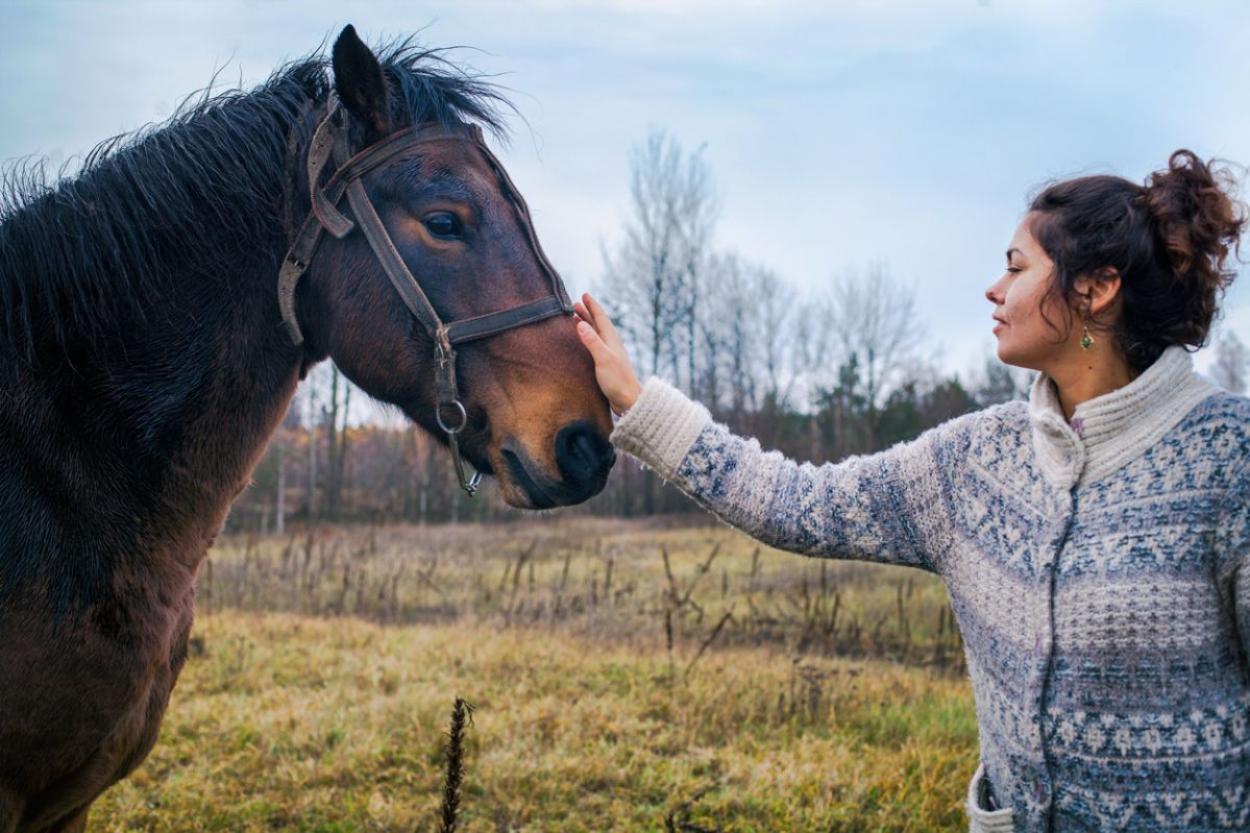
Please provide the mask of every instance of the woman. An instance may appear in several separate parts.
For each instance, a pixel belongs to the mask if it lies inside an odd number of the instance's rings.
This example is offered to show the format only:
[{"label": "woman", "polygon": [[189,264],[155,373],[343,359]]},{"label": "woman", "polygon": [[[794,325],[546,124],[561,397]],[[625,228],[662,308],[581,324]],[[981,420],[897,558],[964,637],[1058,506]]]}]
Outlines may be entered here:
[{"label": "woman", "polygon": [[922,567],[943,576],[963,634],[978,716],[981,760],[969,788],[967,806],[973,831],[1250,831],[1250,400],[1219,391],[1193,372],[1189,348],[1203,345],[1223,291],[1234,275],[1227,262],[1244,222],[1227,174],[1180,150],[1143,187],[1118,177],[1090,176],[1051,185],[1034,200],[1009,245],[1005,273],[988,289],[1001,361],[1039,371],[1028,402],[1011,402],[954,419],[886,452],[821,466],[796,464],[712,422],[707,410],[656,378],[640,386],[608,315],[587,295],[577,307],[579,335],[595,360],[599,383],[620,420],[611,439],[726,522],[771,545],[811,555],[871,560]]}]

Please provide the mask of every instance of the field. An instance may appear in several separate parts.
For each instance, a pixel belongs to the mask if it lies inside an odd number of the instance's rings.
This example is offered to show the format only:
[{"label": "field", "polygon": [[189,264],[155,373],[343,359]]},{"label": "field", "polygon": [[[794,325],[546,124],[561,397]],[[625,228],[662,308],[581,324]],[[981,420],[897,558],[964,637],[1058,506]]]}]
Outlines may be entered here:
[{"label": "field", "polygon": [[217,545],[200,575],[200,613],[188,664],[173,698],[157,748],[134,776],[110,790],[92,811],[93,830],[350,831],[437,831],[450,712],[457,696],[476,707],[467,734],[459,831],[963,831],[962,795],[976,760],[976,727],[958,639],[939,580],[916,571],[846,562],[817,561],[771,551],[723,527],[665,527],[650,523],[544,517],[520,525],[328,529],[282,538],[227,538]]}]

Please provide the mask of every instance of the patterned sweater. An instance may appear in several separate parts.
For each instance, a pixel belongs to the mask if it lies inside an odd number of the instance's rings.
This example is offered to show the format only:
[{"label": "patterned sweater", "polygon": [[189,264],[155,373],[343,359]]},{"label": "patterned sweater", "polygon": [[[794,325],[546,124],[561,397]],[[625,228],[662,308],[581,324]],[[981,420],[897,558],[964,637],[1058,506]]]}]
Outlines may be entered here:
[{"label": "patterned sweater", "polygon": [[715,424],[705,409],[656,378],[648,381],[639,399],[617,425],[611,439],[723,520],[770,545],[806,554],[911,565],[942,576],[963,635],[978,717],[981,760],[967,794],[972,831],[1250,831],[1250,400],[1219,391],[1193,372],[1190,353],[1175,346],[1129,385],[1079,405],[1070,424],[1062,415],[1052,381],[1039,375],[1028,402],[1011,402],[957,418],[884,452],[820,466],[795,463]]}]

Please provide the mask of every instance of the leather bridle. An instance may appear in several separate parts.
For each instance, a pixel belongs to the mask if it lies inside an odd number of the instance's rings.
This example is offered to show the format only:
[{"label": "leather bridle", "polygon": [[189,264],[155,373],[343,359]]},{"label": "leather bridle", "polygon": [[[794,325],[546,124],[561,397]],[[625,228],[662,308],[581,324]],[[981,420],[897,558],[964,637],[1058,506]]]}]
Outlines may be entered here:
[{"label": "leather bridle", "polygon": [[[471,496],[478,490],[481,474],[476,471],[467,479],[457,436],[467,424],[467,412],[457,393],[455,346],[561,315],[572,315],[573,307],[560,278],[540,247],[525,201],[483,139],[477,124],[439,125],[404,128],[352,155],[346,114],[334,93],[330,93],[326,113],[315,129],[307,151],[306,166],[311,209],[296,234],[279,272],[278,299],[284,324],[293,343],[298,346],[304,341],[295,313],[295,289],[300,278],[310,266],[324,231],[341,240],[359,226],[400,299],[434,342],[436,402],[435,420],[446,434],[460,486]],[[361,180],[364,175],[416,146],[441,141],[472,141],[498,179],[505,198],[512,204],[534,256],[551,283],[552,295],[502,310],[444,322],[403,260],[369,198]],[[345,194],[355,221],[345,216],[336,207]],[[323,171],[332,157],[337,167],[324,185],[320,185]],[[444,420],[444,409],[450,411],[452,424]]]}]

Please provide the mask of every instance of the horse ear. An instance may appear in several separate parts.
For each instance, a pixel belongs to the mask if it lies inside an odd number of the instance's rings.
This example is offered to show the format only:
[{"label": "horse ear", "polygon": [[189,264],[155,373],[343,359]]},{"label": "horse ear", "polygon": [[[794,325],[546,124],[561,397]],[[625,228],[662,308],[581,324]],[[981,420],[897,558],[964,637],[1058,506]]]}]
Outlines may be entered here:
[{"label": "horse ear", "polygon": [[376,57],[366,44],[362,42],[353,26],[349,24],[343,29],[332,48],[332,63],[335,79],[335,89],[340,99],[349,112],[362,122],[370,133],[369,140],[376,140],[388,134],[390,130],[389,103],[384,75]]}]

